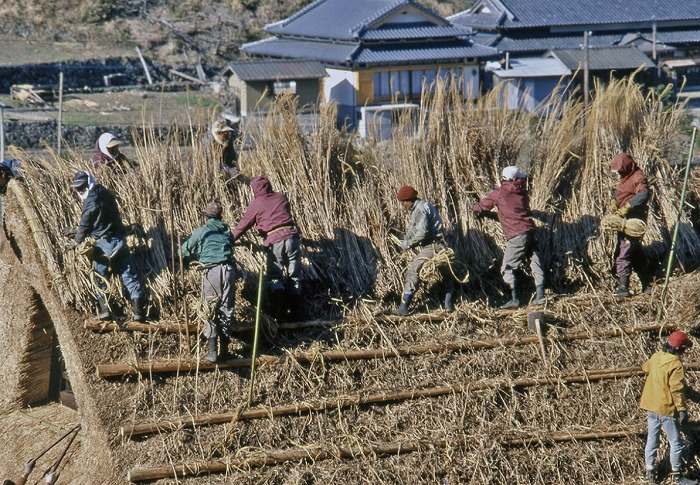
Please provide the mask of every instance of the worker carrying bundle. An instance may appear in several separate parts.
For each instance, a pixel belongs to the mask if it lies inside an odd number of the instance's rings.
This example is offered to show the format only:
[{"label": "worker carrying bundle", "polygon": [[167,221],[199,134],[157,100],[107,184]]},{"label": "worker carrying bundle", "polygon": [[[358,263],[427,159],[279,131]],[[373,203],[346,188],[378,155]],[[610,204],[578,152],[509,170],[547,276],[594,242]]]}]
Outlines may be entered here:
[{"label": "worker carrying bundle", "polygon": [[[650,193],[646,176],[629,154],[620,152],[612,161],[611,170],[619,179],[608,208],[608,215],[603,220],[603,229],[615,227],[617,231],[617,241],[614,253],[615,264],[614,269],[619,281],[615,296],[620,297],[630,297],[629,287],[630,277],[633,269],[637,273],[642,287],[642,293],[651,295],[651,286],[652,276],[650,272],[648,262],[643,252],[641,243],[646,227],[645,221],[647,216],[649,197]],[[621,224],[618,219],[623,219]]]},{"label": "worker carrying bundle", "polygon": [[[410,211],[410,222],[403,239],[400,243],[402,250],[406,251],[414,249],[418,250],[406,273],[402,300],[394,315],[404,316],[409,314],[409,306],[420,283],[420,275],[421,269],[425,263],[432,260],[440,253],[449,249],[444,237],[442,220],[435,206],[429,202],[418,197],[418,192],[412,187],[407,185],[400,188],[397,194],[397,199],[401,202],[405,209]],[[454,308],[453,298],[454,290],[454,280],[450,270],[450,260],[444,264],[439,265],[437,269],[441,275],[445,293],[444,306],[445,312],[452,312]]]}]

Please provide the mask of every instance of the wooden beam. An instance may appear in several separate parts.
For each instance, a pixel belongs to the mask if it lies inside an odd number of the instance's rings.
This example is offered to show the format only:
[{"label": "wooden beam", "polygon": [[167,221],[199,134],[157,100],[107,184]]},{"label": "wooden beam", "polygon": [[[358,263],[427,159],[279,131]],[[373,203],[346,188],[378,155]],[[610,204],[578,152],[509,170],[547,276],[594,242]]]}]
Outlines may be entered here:
[{"label": "wooden beam", "polygon": [[[406,347],[396,349],[388,348],[361,350],[334,350],[322,352],[307,352],[281,357],[262,355],[255,360],[257,364],[279,365],[291,360],[307,363],[321,359],[329,361],[368,360],[422,355],[429,353],[441,353],[480,349],[484,348],[511,347],[535,344],[539,344],[539,338],[535,336],[502,339],[478,340],[440,344],[431,344]],[[133,364],[123,363],[97,365],[97,376],[104,378],[122,377],[139,374],[169,373],[221,369],[249,366],[252,360],[248,359],[234,359],[214,364],[204,361],[157,361]],[[614,337],[643,332],[650,332],[662,330],[665,332],[673,330],[671,326],[650,325],[641,327],[618,328],[588,332],[570,333],[555,337],[548,337],[549,341],[566,341],[583,340],[596,337]]]},{"label": "wooden beam", "polygon": [[[199,331],[198,325],[194,324],[187,326],[182,324],[162,323],[141,323],[132,321],[121,324],[113,322],[103,322],[88,320],[84,322],[84,328],[96,332],[135,331],[149,333],[186,333],[186,330],[191,333],[195,333]],[[342,320],[318,320],[316,321],[294,322],[283,323],[278,326],[279,330],[289,331],[303,329],[319,328],[328,327],[342,323]],[[244,333],[254,331],[254,325],[242,324],[234,326],[231,332],[238,333]]]},{"label": "wooden beam", "polygon": [[[120,428],[121,437],[132,438],[162,432],[170,432],[178,429],[275,417],[338,409],[346,409],[355,406],[384,403],[450,395],[493,389],[501,389],[522,388],[539,386],[583,383],[640,376],[644,374],[640,366],[616,369],[597,369],[587,370],[584,374],[564,376],[553,376],[537,378],[525,378],[513,380],[503,379],[494,379],[418,390],[410,389],[378,393],[361,396],[349,396],[313,403],[306,402],[280,406],[255,408],[228,412],[204,414],[193,417],[185,416],[169,420],[136,424]],[[687,370],[700,369],[700,364],[685,365]]]},{"label": "wooden beam", "polygon": [[[453,448],[466,449],[474,444],[466,439],[454,442],[443,440],[420,440],[405,442],[388,442],[371,445],[329,448],[322,445],[309,446],[302,449],[292,449],[265,453],[245,459],[231,458],[226,462],[220,461],[170,465],[152,468],[135,468],[129,471],[128,479],[131,483],[168,478],[179,478],[224,472],[236,469],[258,468],[287,462],[314,461],[333,459],[355,459],[370,456],[398,455],[429,450]],[[496,442],[503,446],[521,446],[551,444],[561,442],[613,439],[622,439],[644,435],[646,431],[624,429],[616,430],[607,429],[595,430],[583,432],[547,432],[534,434],[524,437],[502,439]],[[506,435],[519,435],[518,431],[514,430]]]},{"label": "wooden beam", "polygon": [[174,69],[170,69],[169,72],[174,75],[199,85],[206,85],[207,83],[199,80],[198,78],[191,76],[181,72]]}]

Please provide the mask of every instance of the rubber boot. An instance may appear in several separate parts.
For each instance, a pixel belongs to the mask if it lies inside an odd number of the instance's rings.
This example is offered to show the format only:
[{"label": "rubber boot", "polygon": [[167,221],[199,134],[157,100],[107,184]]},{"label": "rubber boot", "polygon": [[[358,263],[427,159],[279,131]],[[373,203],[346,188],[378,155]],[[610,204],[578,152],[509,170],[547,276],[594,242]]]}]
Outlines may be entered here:
[{"label": "rubber boot", "polygon": [[614,294],[615,297],[622,297],[624,298],[632,296],[629,291],[629,276],[619,276],[619,285],[617,290]]},{"label": "rubber boot", "polygon": [[671,474],[672,482],[673,484],[684,485],[696,485],[699,483],[695,480],[686,478],[682,476],[680,472],[674,471],[673,470]]},{"label": "rubber boot", "polygon": [[147,321],[146,317],[145,306],[145,300],[142,298],[136,298],[131,301],[132,305],[133,319],[134,321],[143,323]]},{"label": "rubber boot", "polygon": [[505,303],[505,304],[500,307],[500,309],[512,309],[517,308],[520,306],[520,302],[517,295],[517,291],[516,288],[511,288],[511,300]]},{"label": "rubber boot", "polygon": [[208,354],[204,358],[204,360],[214,363],[217,362],[217,337],[211,337],[207,339],[208,347]]},{"label": "rubber boot", "polygon": [[97,296],[97,300],[99,311],[96,319],[101,321],[112,320],[113,318],[106,299],[102,296]]},{"label": "rubber boot", "polygon": [[444,308],[445,312],[450,313],[454,311],[453,294],[452,290],[445,293]]},{"label": "rubber boot", "polygon": [[532,301],[532,305],[542,305],[546,303],[545,294],[543,285],[538,285],[536,288],[536,294],[534,300]]},{"label": "rubber boot", "polygon": [[403,316],[409,315],[409,306],[413,297],[413,293],[404,293],[403,296],[402,302],[394,313],[394,315]]},{"label": "rubber boot", "polygon": [[229,345],[231,341],[229,337],[223,334],[222,333],[219,337],[220,352],[218,356],[219,360],[231,360],[234,356],[229,351]]},{"label": "rubber boot", "polygon": [[655,485],[660,484],[660,480],[658,472],[656,469],[647,469],[646,472],[646,480],[648,483],[655,484]]},{"label": "rubber boot", "polygon": [[652,286],[651,281],[648,277],[642,276],[640,276],[641,288],[641,293],[645,295],[651,295],[652,293]]},{"label": "rubber boot", "polygon": [[268,300],[270,315],[274,318],[285,322],[288,317],[289,311],[288,302],[284,288],[277,289],[274,289],[270,291]]}]

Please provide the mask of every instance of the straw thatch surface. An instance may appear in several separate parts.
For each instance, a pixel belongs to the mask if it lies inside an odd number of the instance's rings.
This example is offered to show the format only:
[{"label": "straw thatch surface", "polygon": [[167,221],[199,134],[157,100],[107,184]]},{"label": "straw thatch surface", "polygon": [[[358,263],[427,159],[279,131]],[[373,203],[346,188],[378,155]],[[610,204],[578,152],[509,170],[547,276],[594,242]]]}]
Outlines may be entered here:
[{"label": "straw thatch surface", "polygon": [[[267,174],[275,188],[286,191],[305,239],[304,271],[306,307],[310,317],[344,313],[349,317],[334,327],[279,334],[262,352],[279,355],[338,349],[396,348],[419,344],[526,335],[527,309],[503,315],[489,308],[503,296],[497,268],[504,240],[492,221],[474,221],[467,212],[472,202],[497,184],[501,167],[516,161],[529,166],[533,208],[540,211],[542,239],[550,267],[548,284],[557,295],[545,310],[560,327],[552,333],[648,324],[655,322],[660,294],[613,302],[608,271],[612,239],[597,227],[614,183],[608,176],[608,163],[619,150],[629,150],[651,177],[655,194],[645,242],[650,253],[661,259],[667,250],[682,182],[670,167],[679,155],[673,144],[680,117],[676,107],[664,108],[659,99],[643,97],[637,85],[627,81],[599,87],[583,127],[580,104],[555,100],[544,119],[496,109],[498,93],[457,109],[455,94],[439,88],[415,120],[407,119],[392,141],[357,144],[334,128],[334,107],[326,107],[313,133],[305,135],[295,120],[293,100],[283,98],[265,120],[245,135],[252,145],[242,153],[241,168],[245,175]],[[117,436],[120,425],[236,409],[245,406],[249,370],[198,372],[182,375],[146,375],[108,382],[93,376],[97,364],[198,357],[197,345],[188,352],[184,336],[118,332],[101,334],[82,331],[82,323],[93,310],[88,260],[64,249],[60,228],[77,223],[81,205],[67,186],[74,170],[87,167],[81,154],[72,153],[66,158],[24,159],[26,181],[9,190],[6,225],[12,244],[3,245],[0,275],[16,274],[18,289],[35,289],[53,320],[80,407],[80,419],[101,458],[102,483],[121,483],[129,469],[242,459],[270,452],[340,449],[390,443],[445,440],[448,444],[404,455],[293,462],[262,468],[231,469],[227,474],[181,479],[180,483],[635,483],[642,472],[642,438],[557,444],[550,446],[505,446],[502,440],[560,431],[643,430],[644,416],[637,405],[643,378],[633,377],[581,384],[482,390],[445,396],[180,430],[133,441]],[[637,334],[625,337],[546,344],[547,362],[543,362],[538,344],[365,361],[297,363],[258,367],[254,404],[269,406],[502,379],[580,374],[588,370],[638,366],[658,345],[657,335]],[[207,151],[196,139],[184,140],[176,133],[162,141],[144,129],[138,151],[140,172],[126,176],[96,172],[97,179],[117,193],[125,219],[141,228],[129,241],[163,321],[184,323],[185,300],[190,323],[200,321],[198,273],[185,270],[183,281],[171,257],[173,247],[199,224],[199,210],[212,197],[223,201],[226,221],[235,223],[250,199],[249,188],[236,182],[227,185]],[[389,235],[404,228],[405,216],[393,194],[406,182],[440,207],[458,258],[457,277],[470,273],[457,311],[443,321],[375,320],[371,314],[396,305],[406,260],[389,241]],[[700,284],[696,275],[673,278],[663,320],[690,331],[700,318],[692,296]],[[250,323],[261,253],[252,235],[235,250],[243,269],[237,310],[240,320]],[[698,267],[700,242],[685,213],[677,253],[686,272]],[[0,334],[11,367],[17,365],[24,348],[10,346],[22,323],[3,313],[10,323]],[[418,306],[435,309],[438,295],[428,284],[418,297]],[[27,318],[30,304],[19,294],[1,298]],[[117,308],[126,304],[115,283],[111,299]],[[407,135],[411,123],[419,136]],[[16,389],[20,383],[3,376]]]}]

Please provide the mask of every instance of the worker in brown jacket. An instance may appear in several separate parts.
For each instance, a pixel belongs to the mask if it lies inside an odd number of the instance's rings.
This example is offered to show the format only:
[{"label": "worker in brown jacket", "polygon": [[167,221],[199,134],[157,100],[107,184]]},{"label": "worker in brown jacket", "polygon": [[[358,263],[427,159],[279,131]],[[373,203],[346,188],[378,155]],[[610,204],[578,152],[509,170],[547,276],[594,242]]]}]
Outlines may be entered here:
[{"label": "worker in brown jacket", "polygon": [[[608,212],[616,214],[626,219],[639,219],[646,222],[650,192],[645,173],[639,167],[631,156],[626,153],[620,153],[612,160],[611,171],[620,178],[613,193]],[[615,261],[615,272],[618,278],[618,288],[614,295],[618,297],[630,297],[629,287],[630,277],[633,269],[637,273],[642,287],[642,293],[651,295],[651,276],[648,263],[642,249],[641,238],[631,237],[619,231],[614,255]]]},{"label": "worker in brown jacket", "polygon": [[653,483],[660,483],[655,463],[660,437],[660,432],[662,428],[669,442],[673,484],[694,485],[698,482],[681,476],[681,456],[683,449],[683,442],[681,438],[681,427],[687,423],[686,393],[687,386],[681,357],[686,350],[692,347],[693,343],[684,332],[675,331],[669,335],[667,343],[648,360],[643,364],[642,369],[647,375],[639,406],[647,411],[648,433],[645,451],[646,478]]}]

